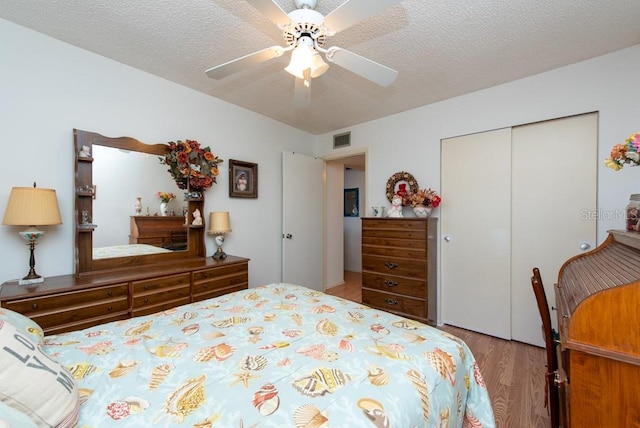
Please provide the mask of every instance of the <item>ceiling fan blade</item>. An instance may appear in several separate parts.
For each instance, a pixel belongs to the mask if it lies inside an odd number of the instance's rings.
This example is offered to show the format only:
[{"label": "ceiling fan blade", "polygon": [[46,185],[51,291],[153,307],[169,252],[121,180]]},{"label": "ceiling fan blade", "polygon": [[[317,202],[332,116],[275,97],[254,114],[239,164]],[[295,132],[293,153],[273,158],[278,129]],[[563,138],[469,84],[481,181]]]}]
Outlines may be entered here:
[{"label": "ceiling fan blade", "polygon": [[245,0],[263,14],[270,20],[280,27],[283,27],[290,23],[290,19],[286,12],[273,0]]},{"label": "ceiling fan blade", "polygon": [[385,87],[391,84],[397,76],[397,71],[351,52],[337,47],[331,47],[326,54],[327,59],[332,62],[381,86]]},{"label": "ceiling fan blade", "polygon": [[220,65],[211,68],[205,71],[208,77],[216,79],[222,79],[232,74],[246,69],[279,56],[283,55],[284,49],[280,46],[273,46],[236,59]]},{"label": "ceiling fan blade", "polygon": [[349,27],[360,21],[400,2],[402,0],[379,0],[375,1],[367,0],[347,0],[340,6],[331,12],[325,17],[324,24],[331,32],[336,33]]},{"label": "ceiling fan blade", "polygon": [[299,78],[295,78],[294,95],[294,107],[299,108],[308,108],[310,105],[310,86],[304,86],[304,79]]}]

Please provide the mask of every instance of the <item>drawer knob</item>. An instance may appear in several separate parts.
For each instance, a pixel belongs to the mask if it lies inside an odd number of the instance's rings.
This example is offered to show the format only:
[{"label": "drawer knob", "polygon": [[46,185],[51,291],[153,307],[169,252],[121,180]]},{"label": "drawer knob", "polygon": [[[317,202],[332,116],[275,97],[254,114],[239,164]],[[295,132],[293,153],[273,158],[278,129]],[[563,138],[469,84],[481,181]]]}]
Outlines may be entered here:
[{"label": "drawer knob", "polygon": [[145,285],[143,286],[144,290],[148,290],[149,289],[149,285]]},{"label": "drawer knob", "polygon": [[111,305],[107,307],[108,312],[109,311],[112,311],[112,306]]},{"label": "drawer knob", "polygon": [[398,285],[399,284],[395,281],[385,280],[384,283],[386,285],[389,287],[394,287]]},{"label": "drawer knob", "polygon": [[112,292],[111,290],[107,292],[108,297],[109,296],[113,296],[113,290]]},{"label": "drawer knob", "polygon": [[38,309],[38,305],[39,304],[36,303],[32,304],[32,309]]},{"label": "drawer knob", "polygon": [[148,303],[148,298],[145,298],[144,301],[145,304]]},{"label": "drawer knob", "polygon": [[387,304],[392,305],[397,305],[398,303],[398,301],[394,299],[389,298],[385,298],[384,300]]},{"label": "drawer knob", "polygon": [[385,262],[384,265],[386,267],[389,269],[395,269],[399,266],[395,263],[389,262]]}]

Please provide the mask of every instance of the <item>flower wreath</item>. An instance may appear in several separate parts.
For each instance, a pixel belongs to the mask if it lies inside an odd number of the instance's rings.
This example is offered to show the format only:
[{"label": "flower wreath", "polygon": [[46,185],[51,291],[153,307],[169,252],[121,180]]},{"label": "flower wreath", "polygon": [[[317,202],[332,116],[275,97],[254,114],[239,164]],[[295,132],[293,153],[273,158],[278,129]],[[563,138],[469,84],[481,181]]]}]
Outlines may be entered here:
[{"label": "flower wreath", "polygon": [[180,189],[206,190],[211,187],[213,183],[218,183],[216,178],[219,174],[218,164],[224,162],[212,153],[209,147],[202,148],[198,142],[193,140],[178,141],[176,142],[168,142],[169,150],[165,156],[159,158],[161,163],[169,166],[168,170]]},{"label": "flower wreath", "polygon": [[[396,193],[403,197],[403,206],[405,203],[405,199],[407,195],[418,192],[419,188],[417,181],[412,174],[402,171],[392,175],[387,182],[386,189],[386,195],[390,203]],[[405,189],[407,184],[410,189]],[[398,189],[396,191],[396,185],[398,185]]]}]

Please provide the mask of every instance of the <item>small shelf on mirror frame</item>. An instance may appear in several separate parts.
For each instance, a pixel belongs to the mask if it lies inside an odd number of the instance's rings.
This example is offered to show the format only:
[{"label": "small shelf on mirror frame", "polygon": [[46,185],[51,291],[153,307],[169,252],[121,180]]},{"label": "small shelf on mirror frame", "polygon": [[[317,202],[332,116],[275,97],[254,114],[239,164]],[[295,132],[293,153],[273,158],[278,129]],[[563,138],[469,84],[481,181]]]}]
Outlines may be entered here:
[{"label": "small shelf on mirror frame", "polygon": [[82,224],[78,225],[78,231],[81,232],[93,232],[97,227],[97,225],[95,224]]},{"label": "small shelf on mirror frame", "polygon": [[94,158],[92,157],[82,157],[78,156],[77,159],[78,162],[93,162]]},{"label": "small shelf on mirror frame", "polygon": [[191,224],[187,226],[188,228],[195,229],[203,228],[205,226],[203,225],[193,225]]},{"label": "small shelf on mirror frame", "polygon": [[93,197],[93,192],[86,192],[82,191],[84,192],[77,192],[77,196],[82,197]]}]

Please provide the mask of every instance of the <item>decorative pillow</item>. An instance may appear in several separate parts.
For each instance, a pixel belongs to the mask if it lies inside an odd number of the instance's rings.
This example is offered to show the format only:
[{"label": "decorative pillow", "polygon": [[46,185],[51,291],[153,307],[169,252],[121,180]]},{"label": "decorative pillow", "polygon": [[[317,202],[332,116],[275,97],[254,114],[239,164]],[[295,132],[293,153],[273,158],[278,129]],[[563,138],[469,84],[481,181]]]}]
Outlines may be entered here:
[{"label": "decorative pillow", "polygon": [[43,330],[36,322],[21,314],[5,308],[0,308],[0,321],[4,320],[13,325],[20,333],[27,333],[28,337],[34,342],[40,345],[43,343],[44,334]]},{"label": "decorative pillow", "polygon": [[52,359],[41,350],[28,336],[6,321],[0,319],[0,401],[29,416],[36,425],[46,427],[75,427],[78,419],[79,403],[78,389],[74,379],[60,364]]},{"label": "decorative pillow", "polygon": [[39,428],[27,415],[0,401],[0,428]]}]

